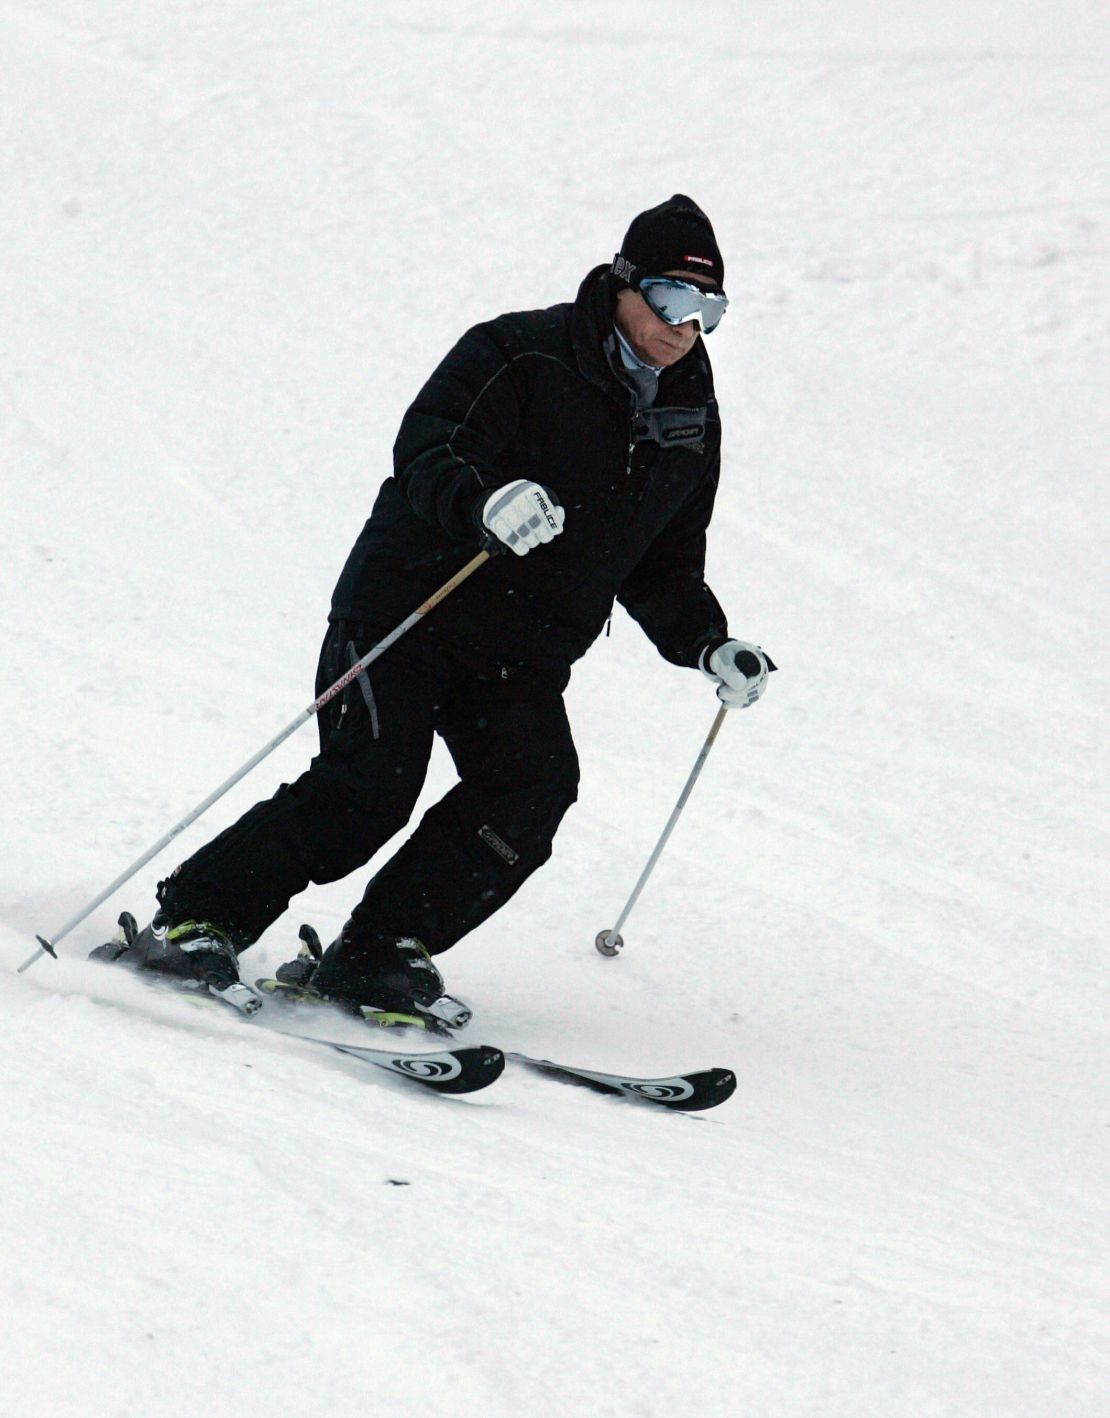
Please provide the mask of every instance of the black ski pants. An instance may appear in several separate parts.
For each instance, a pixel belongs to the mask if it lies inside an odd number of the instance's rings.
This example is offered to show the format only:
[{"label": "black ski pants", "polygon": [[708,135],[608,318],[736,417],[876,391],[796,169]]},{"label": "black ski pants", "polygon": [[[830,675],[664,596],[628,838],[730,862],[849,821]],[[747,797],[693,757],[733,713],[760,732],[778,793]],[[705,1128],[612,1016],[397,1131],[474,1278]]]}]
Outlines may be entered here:
[{"label": "black ski pants", "polygon": [[[407,825],[423,786],[435,734],[442,736],[461,780],[425,814],[415,831],[374,875],[351,916],[353,938],[371,942],[376,935],[417,936],[432,954],[441,953],[496,911],[549,856],[558,825],[577,795],[578,761],[562,697],[569,671],[546,677],[513,665],[481,673],[437,642],[433,627],[422,623],[326,706],[319,715],[320,751],[304,774],[255,807],[176,869],[159,887],[159,899],[172,920],[202,919],[224,927],[241,947],[256,940],[309,884],[337,881],[365,865],[389,839]],[[358,623],[331,623],[322,648],[317,678],[317,695],[331,685],[381,636]]]}]

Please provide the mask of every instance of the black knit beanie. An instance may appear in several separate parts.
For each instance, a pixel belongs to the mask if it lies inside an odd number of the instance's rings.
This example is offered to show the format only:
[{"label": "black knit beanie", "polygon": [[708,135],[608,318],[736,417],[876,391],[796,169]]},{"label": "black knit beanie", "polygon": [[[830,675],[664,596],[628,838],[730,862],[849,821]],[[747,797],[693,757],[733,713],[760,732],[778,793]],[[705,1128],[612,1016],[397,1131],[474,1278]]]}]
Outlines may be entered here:
[{"label": "black knit beanie", "polygon": [[612,273],[619,286],[635,288],[644,278],[670,271],[685,271],[711,279],[724,289],[724,263],[708,218],[691,198],[682,194],[676,194],[667,201],[636,216],[632,222],[612,265]]}]

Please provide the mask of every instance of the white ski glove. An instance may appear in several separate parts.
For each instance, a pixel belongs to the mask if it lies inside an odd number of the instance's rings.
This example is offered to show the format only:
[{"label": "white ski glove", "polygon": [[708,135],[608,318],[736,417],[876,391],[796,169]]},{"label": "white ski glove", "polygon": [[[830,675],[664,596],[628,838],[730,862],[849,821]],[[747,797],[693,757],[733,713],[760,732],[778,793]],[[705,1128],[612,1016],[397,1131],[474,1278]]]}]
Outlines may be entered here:
[{"label": "white ski glove", "polygon": [[764,693],[769,667],[768,660],[761,648],[748,642],[729,640],[713,651],[707,662],[703,653],[701,667],[704,673],[717,684],[717,698],[728,707],[749,707]]},{"label": "white ski glove", "polygon": [[523,557],[530,549],[551,541],[564,529],[565,512],[551,492],[533,481],[520,479],[501,487],[490,496],[484,504],[481,520],[486,529],[518,555]]}]

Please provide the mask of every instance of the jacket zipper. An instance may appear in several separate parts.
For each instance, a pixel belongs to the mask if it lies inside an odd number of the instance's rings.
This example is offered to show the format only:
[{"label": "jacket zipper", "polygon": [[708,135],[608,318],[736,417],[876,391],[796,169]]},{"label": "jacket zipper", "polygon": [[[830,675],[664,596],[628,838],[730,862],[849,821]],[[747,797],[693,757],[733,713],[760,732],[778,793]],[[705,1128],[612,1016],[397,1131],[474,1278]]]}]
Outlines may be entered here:
[{"label": "jacket zipper", "polygon": [[636,420],[638,411],[635,396],[630,393],[631,409],[629,423],[629,438],[626,461],[626,477],[631,476],[636,440]]}]

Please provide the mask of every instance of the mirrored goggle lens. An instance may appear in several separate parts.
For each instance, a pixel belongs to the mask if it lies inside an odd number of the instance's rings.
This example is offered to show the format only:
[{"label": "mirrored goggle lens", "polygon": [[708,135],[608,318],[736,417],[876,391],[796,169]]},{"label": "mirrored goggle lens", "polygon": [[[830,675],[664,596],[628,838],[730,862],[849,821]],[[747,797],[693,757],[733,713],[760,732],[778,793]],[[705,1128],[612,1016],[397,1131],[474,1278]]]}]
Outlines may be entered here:
[{"label": "mirrored goggle lens", "polygon": [[657,316],[670,325],[678,325],[696,319],[705,333],[712,332],[720,322],[728,305],[728,298],[722,293],[710,292],[686,282],[654,277],[640,282],[640,290],[649,306]]}]

